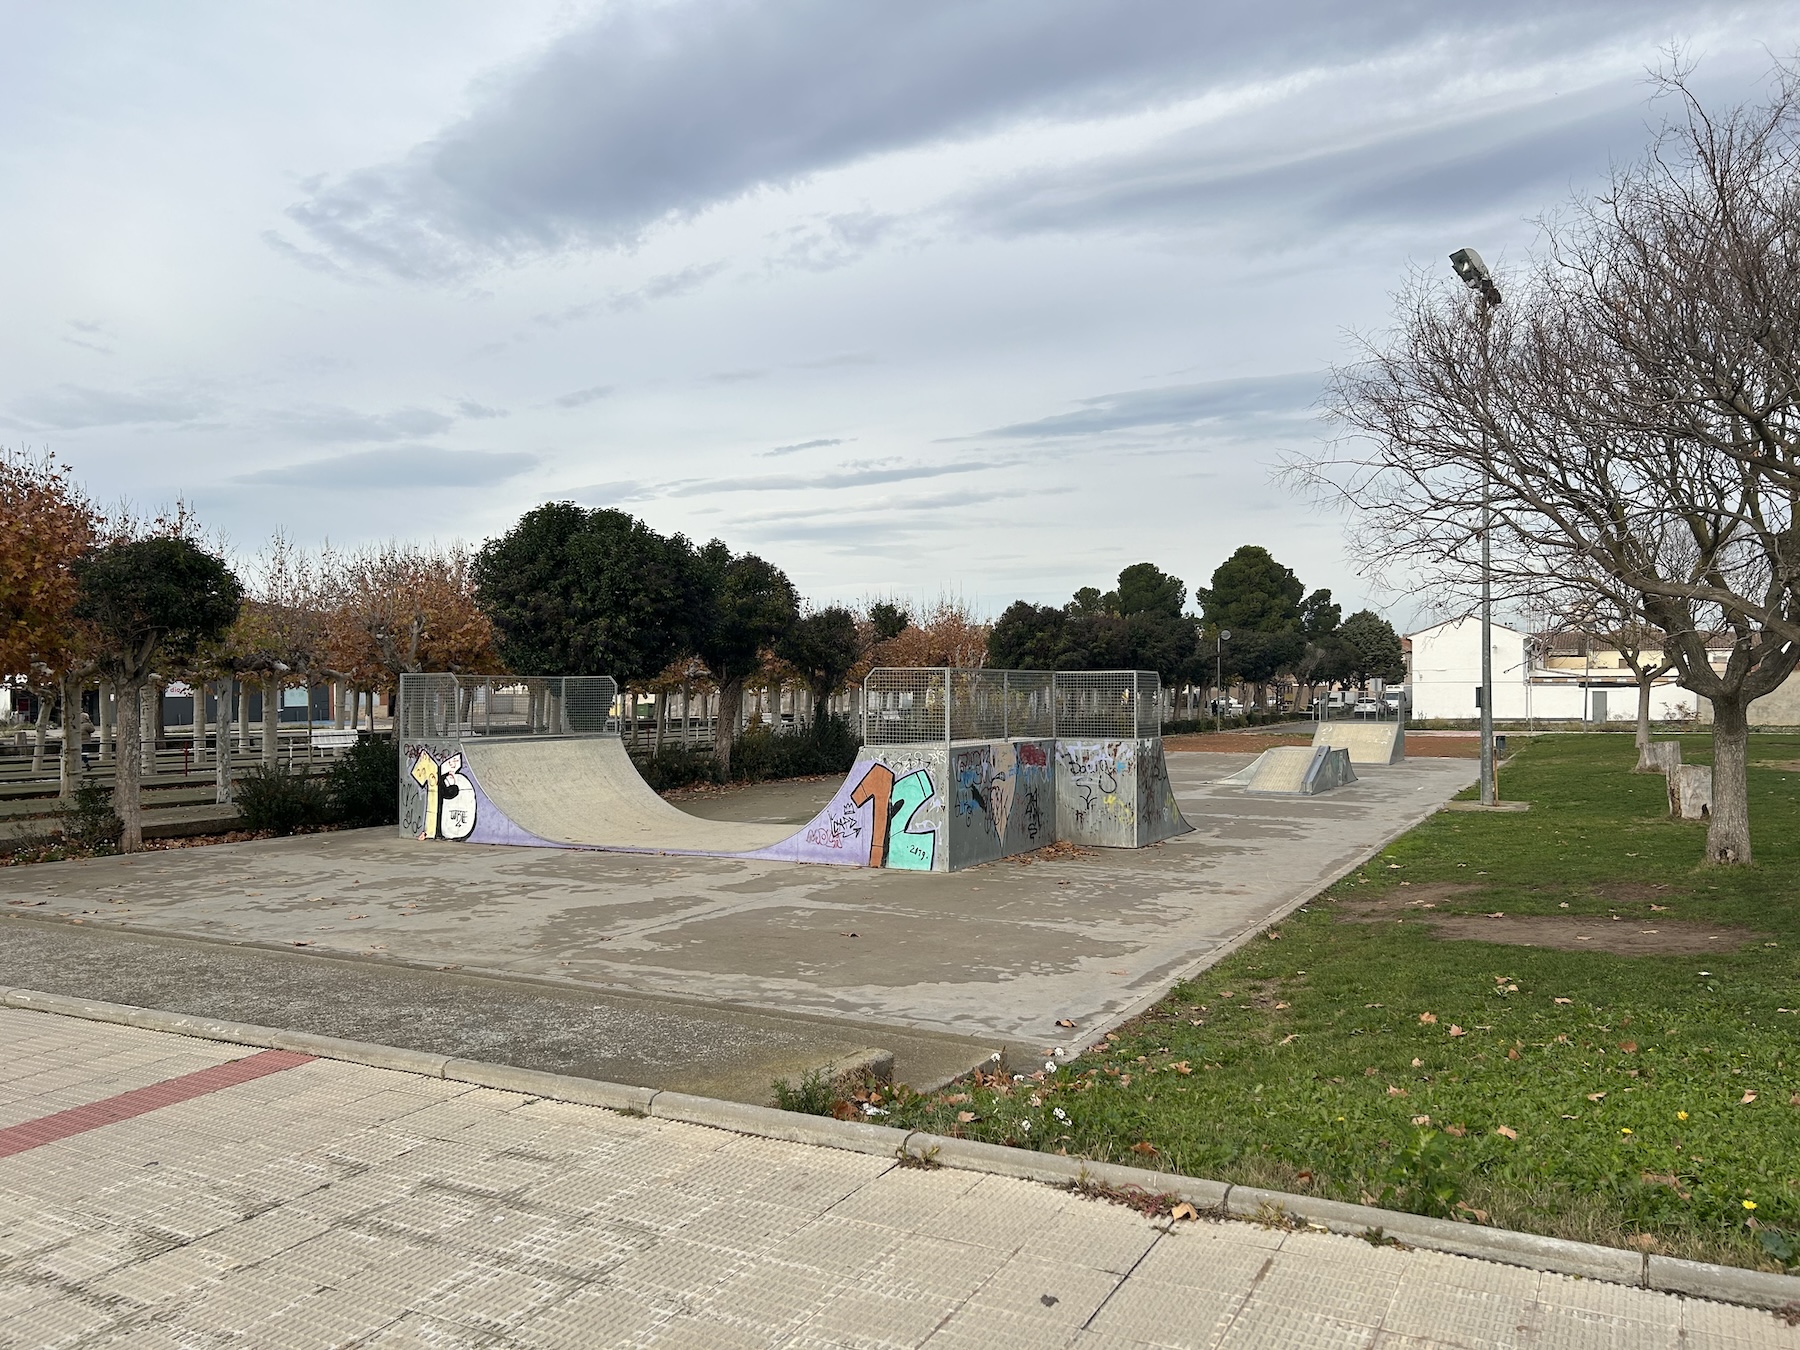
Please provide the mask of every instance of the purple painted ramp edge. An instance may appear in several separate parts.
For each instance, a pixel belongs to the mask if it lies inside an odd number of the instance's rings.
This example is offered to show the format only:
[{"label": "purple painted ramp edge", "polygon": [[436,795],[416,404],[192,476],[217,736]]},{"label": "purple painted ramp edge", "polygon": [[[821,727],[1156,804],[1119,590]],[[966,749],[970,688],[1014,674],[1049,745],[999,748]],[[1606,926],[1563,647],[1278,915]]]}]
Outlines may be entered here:
[{"label": "purple painted ramp edge", "polygon": [[547,840],[519,826],[487,795],[470,764],[461,771],[474,789],[477,806],[475,826],[465,842],[498,846],[518,846],[660,855],[715,857],[868,867],[874,807],[872,801],[857,805],[850,800],[874,760],[858,760],[831,800],[810,822],[782,841],[761,850],[742,852],[721,850],[665,849],[619,845],[567,843]]}]

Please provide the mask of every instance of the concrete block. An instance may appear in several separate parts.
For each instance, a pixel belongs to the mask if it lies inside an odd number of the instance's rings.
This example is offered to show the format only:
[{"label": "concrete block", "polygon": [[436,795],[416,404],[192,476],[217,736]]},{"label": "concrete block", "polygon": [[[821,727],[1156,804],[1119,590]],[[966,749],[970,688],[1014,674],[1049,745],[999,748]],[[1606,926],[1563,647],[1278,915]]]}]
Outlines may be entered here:
[{"label": "concrete block", "polygon": [[1678,764],[1668,772],[1667,783],[1670,817],[1686,820],[1701,820],[1709,818],[1712,810],[1712,770],[1710,766]]},{"label": "concrete block", "polygon": [[1650,1254],[1646,1261],[1645,1280],[1647,1287],[1662,1291],[1771,1309],[1800,1307],[1800,1277],[1716,1265]]},{"label": "concrete block", "polygon": [[647,1114],[657,1117],[764,1137],[897,1158],[910,1132],[884,1126],[802,1114],[666,1091],[654,1094]]},{"label": "concrete block", "polygon": [[947,1167],[1068,1186],[1079,1182],[1094,1165],[1086,1160],[970,1140],[917,1132],[905,1141],[905,1152],[915,1158]]},{"label": "concrete block", "polygon": [[1320,722],[1316,728],[1313,745],[1346,749],[1352,764],[1373,765],[1388,765],[1403,762],[1405,758],[1404,729],[1399,721],[1368,721],[1347,720]]},{"label": "concrete block", "polygon": [[648,1113],[657,1089],[551,1073],[514,1066],[462,1059],[449,1059],[444,1062],[441,1075],[444,1079],[561,1101],[623,1111]]},{"label": "concrete block", "polygon": [[1639,1254],[1606,1247],[1321,1199],[1233,1185],[1227,1198],[1227,1211],[1235,1217],[1255,1219],[1280,1214],[1339,1233],[1358,1235],[1376,1229],[1407,1245],[1626,1285],[1642,1285],[1645,1259]]}]

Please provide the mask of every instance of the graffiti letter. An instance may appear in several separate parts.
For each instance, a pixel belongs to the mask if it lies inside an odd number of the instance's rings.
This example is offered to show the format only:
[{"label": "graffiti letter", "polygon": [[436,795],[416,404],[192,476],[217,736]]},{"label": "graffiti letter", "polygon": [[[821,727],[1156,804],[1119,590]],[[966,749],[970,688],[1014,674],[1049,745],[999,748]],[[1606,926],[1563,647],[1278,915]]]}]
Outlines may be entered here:
[{"label": "graffiti letter", "polygon": [[421,749],[414,760],[410,775],[426,795],[423,827],[419,835],[420,840],[434,838],[437,834],[439,798],[439,766],[428,751]]},{"label": "graffiti letter", "polygon": [[892,795],[892,807],[888,817],[889,828],[894,832],[886,850],[888,867],[906,870],[931,870],[935,856],[936,833],[932,830],[913,834],[907,830],[915,814],[934,795],[934,788],[928,772],[918,769],[894,785]]},{"label": "graffiti letter", "polygon": [[440,832],[444,838],[456,840],[465,839],[473,832],[476,821],[476,800],[471,780],[461,772],[464,757],[459,753],[446,760],[440,767],[438,792],[441,818]]},{"label": "graffiti letter", "polygon": [[859,807],[866,803],[873,803],[872,822],[868,866],[875,868],[885,867],[887,861],[890,802],[895,780],[891,769],[881,764],[872,764],[850,796],[852,804]]}]

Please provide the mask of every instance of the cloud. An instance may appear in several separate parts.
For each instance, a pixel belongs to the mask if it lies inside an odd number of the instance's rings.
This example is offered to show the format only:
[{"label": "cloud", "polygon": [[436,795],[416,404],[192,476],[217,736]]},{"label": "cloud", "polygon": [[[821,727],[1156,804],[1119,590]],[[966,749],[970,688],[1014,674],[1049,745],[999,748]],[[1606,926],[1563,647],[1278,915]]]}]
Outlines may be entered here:
[{"label": "cloud", "polygon": [[277,428],[298,439],[324,443],[339,442],[390,442],[434,435],[453,426],[457,418],[427,409],[412,407],[376,414],[328,406],[269,413],[266,418]]},{"label": "cloud", "polygon": [[685,480],[665,485],[657,495],[671,497],[688,497],[737,492],[790,491],[849,488],[911,481],[980,472],[1009,463],[988,461],[941,465],[911,465],[869,464],[832,473],[800,475],[775,475],[723,479]]},{"label": "cloud", "polygon": [[211,402],[191,396],[144,394],[64,384],[53,390],[24,396],[13,403],[10,410],[21,426],[63,430],[142,424],[181,424],[195,422],[212,410]]},{"label": "cloud", "polygon": [[471,400],[463,399],[456,404],[457,416],[471,420],[483,420],[508,417],[510,413],[506,409],[490,407]]},{"label": "cloud", "polygon": [[1298,418],[1308,414],[1323,390],[1323,373],[1311,372],[1224,380],[1126,392],[1079,400],[1078,410],[985,431],[982,438],[1047,439],[1111,434],[1127,430],[1213,424],[1252,424],[1258,421]]},{"label": "cloud", "polygon": [[536,456],[523,452],[455,451],[420,444],[352,452],[239,475],[232,481],[247,485],[277,485],[340,492],[401,488],[416,490],[436,488],[491,486],[521,474],[539,463]]},{"label": "cloud", "polygon": [[853,263],[891,233],[898,223],[898,217],[865,210],[821,217],[808,224],[793,227],[776,236],[785,245],[767,260],[771,268],[792,268],[815,272],[831,271]]},{"label": "cloud", "polygon": [[739,368],[713,372],[703,377],[707,383],[728,384],[760,380],[768,377],[770,371],[759,368]]},{"label": "cloud", "polygon": [[821,438],[788,445],[778,446],[759,453],[764,457],[778,457],[813,449],[830,447],[850,443],[844,438]]},{"label": "cloud", "polygon": [[609,385],[595,385],[567,393],[552,400],[555,406],[566,409],[579,408],[610,396],[614,391],[614,387]]},{"label": "cloud", "polygon": [[[344,264],[426,281],[449,280],[484,267],[572,247],[630,246],[660,222],[692,218],[709,207],[888,151],[994,131],[1027,120],[1079,119],[1158,106],[1205,91],[1328,65],[1351,67],[1397,49],[1438,49],[1460,79],[1483,67],[1503,69],[1622,39],[1619,8],[1601,0],[1518,0],[1492,11],[1413,0],[1354,6],[1335,0],[1292,0],[1279,9],[1197,4],[1187,0],[914,0],[904,5],[873,6],[818,0],[619,0],[551,41],[540,53],[478,86],[471,112],[399,158],[312,183],[288,214],[325,254]],[[1727,6],[1640,0],[1629,16],[1638,34],[1675,18],[1692,27]]]},{"label": "cloud", "polygon": [[641,310],[648,302],[679,297],[697,290],[729,266],[729,261],[721,260],[709,263],[698,264],[655,276],[643,285],[631,290],[613,292],[604,298],[567,307],[561,310],[535,316],[535,322],[542,326],[554,328],[601,314]]}]

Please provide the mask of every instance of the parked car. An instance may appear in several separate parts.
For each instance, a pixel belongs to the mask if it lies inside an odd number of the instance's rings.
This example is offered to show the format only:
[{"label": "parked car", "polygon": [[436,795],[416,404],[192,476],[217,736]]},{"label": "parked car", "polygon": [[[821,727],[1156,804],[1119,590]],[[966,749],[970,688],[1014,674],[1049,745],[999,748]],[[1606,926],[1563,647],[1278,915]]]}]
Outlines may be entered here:
[{"label": "parked car", "polygon": [[1365,696],[1356,700],[1352,710],[1354,716],[1361,717],[1379,717],[1382,711],[1382,704],[1374,698]]}]

